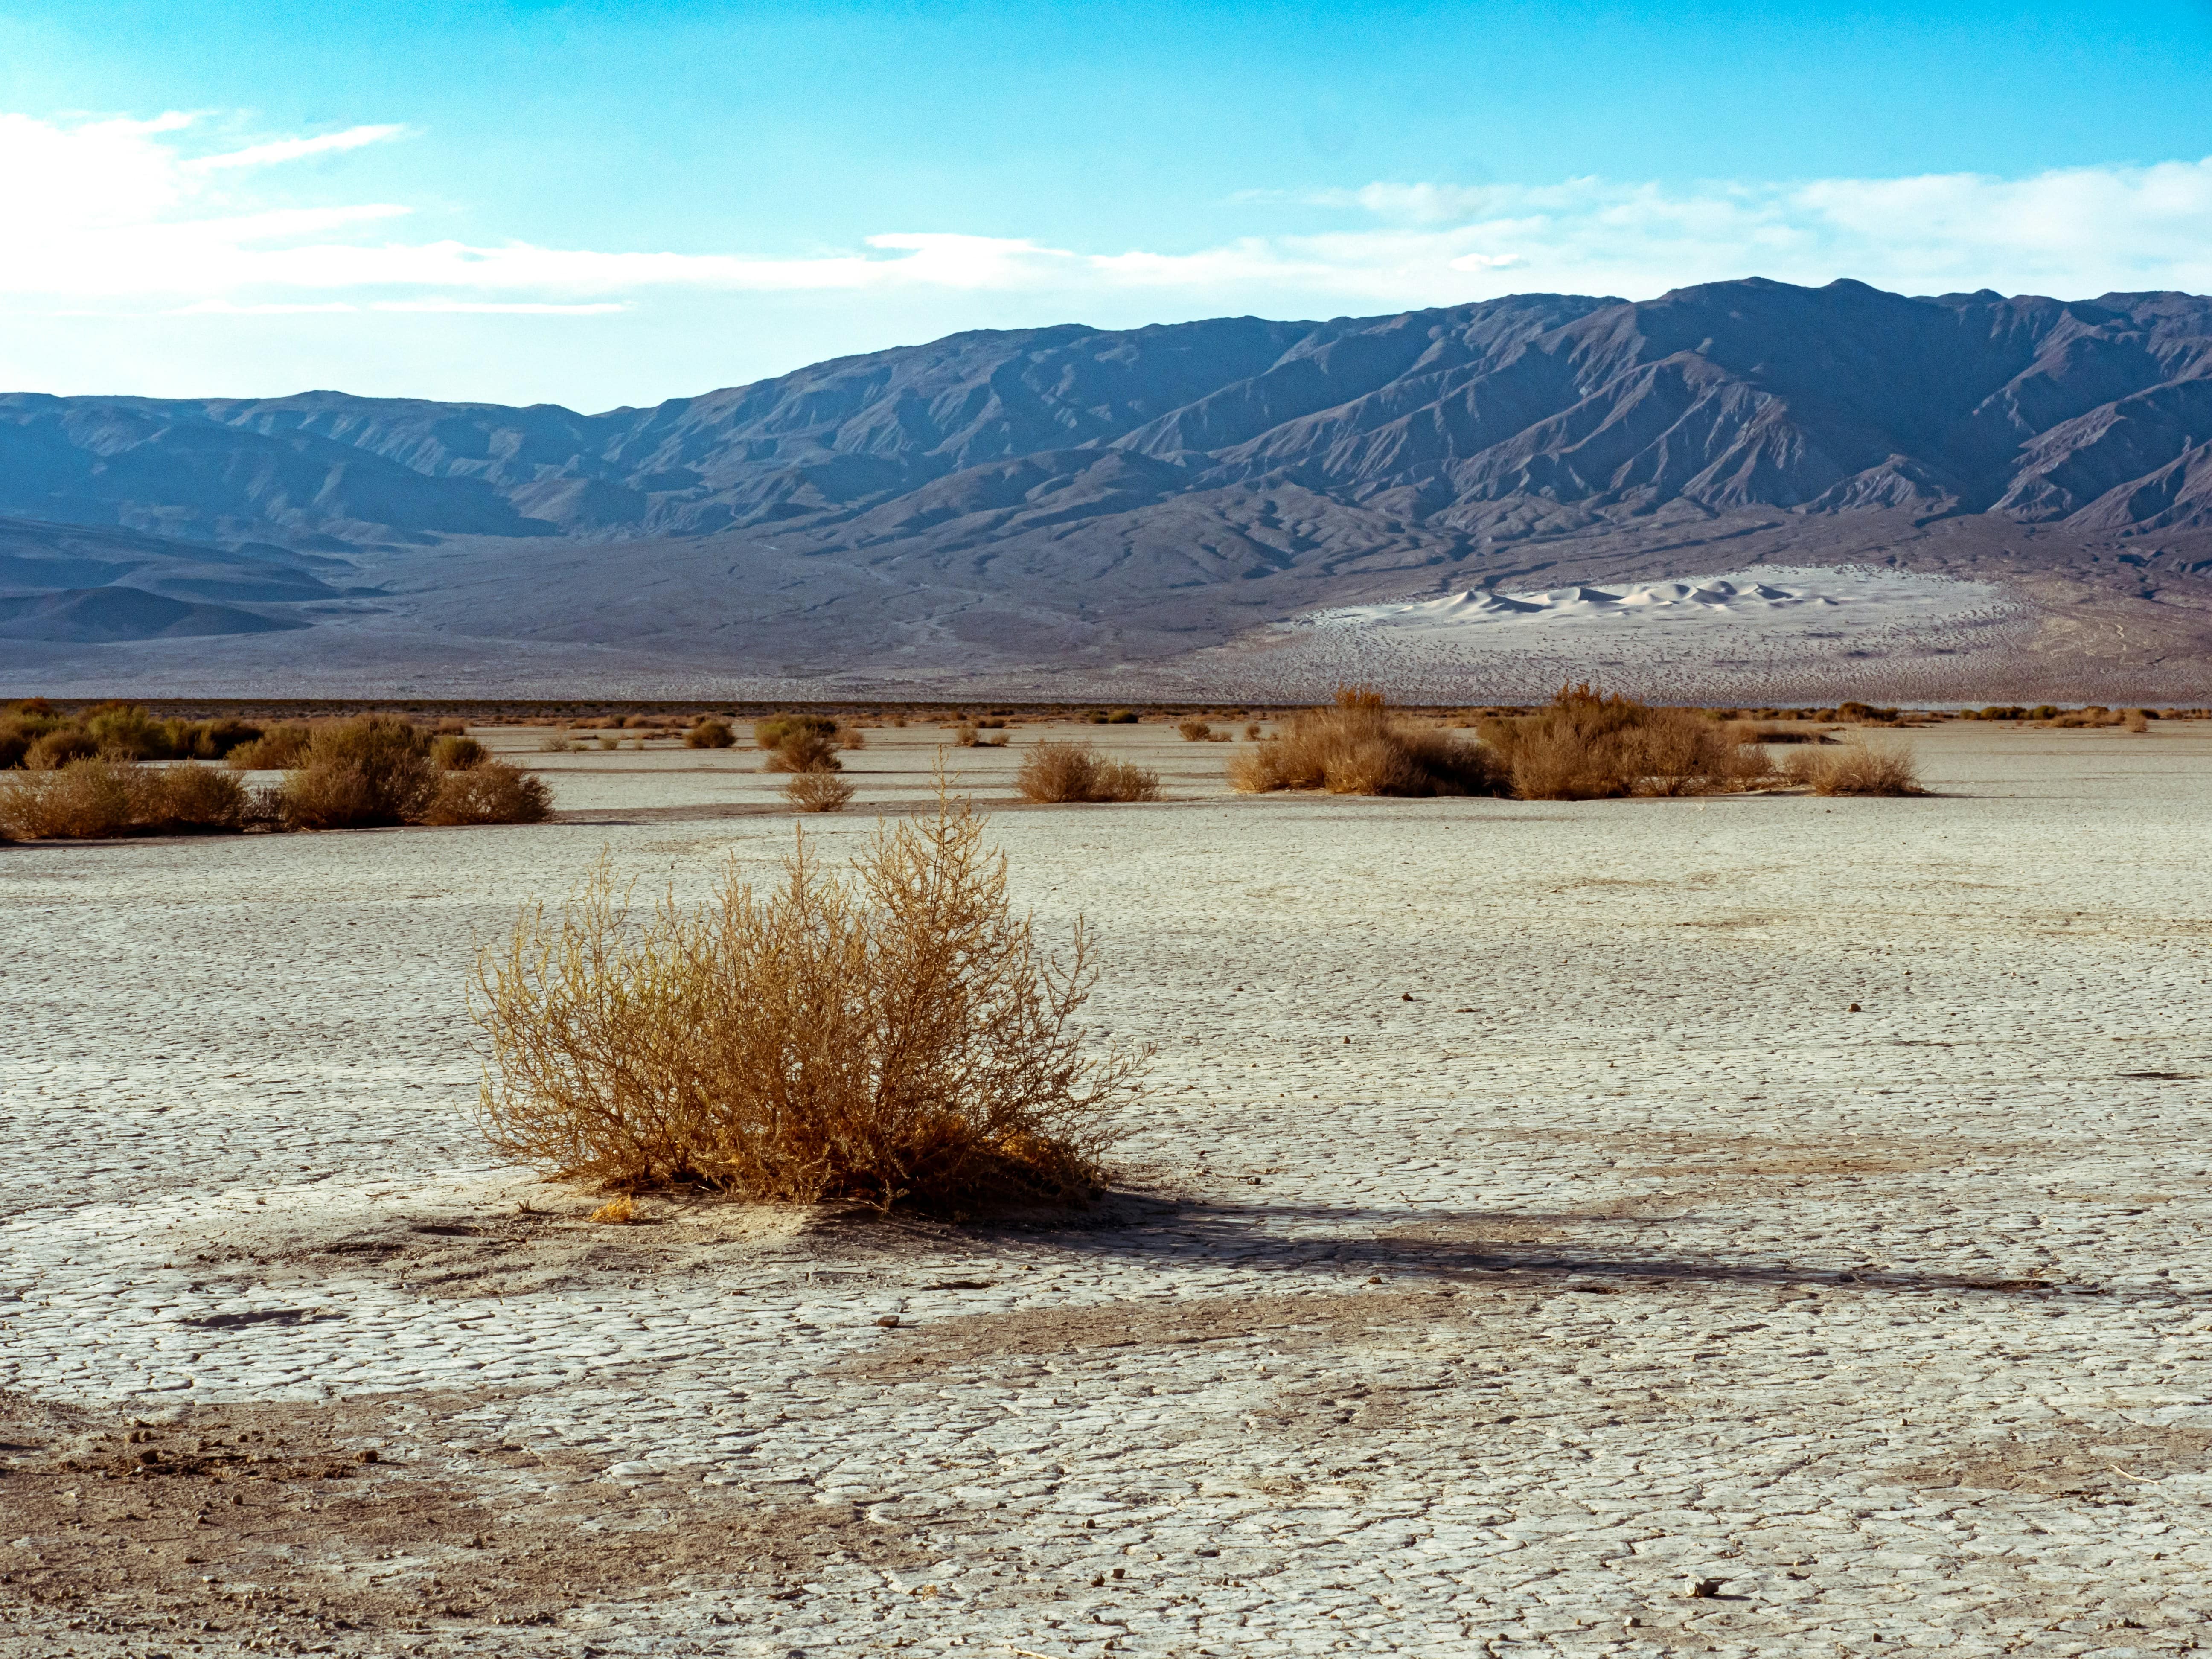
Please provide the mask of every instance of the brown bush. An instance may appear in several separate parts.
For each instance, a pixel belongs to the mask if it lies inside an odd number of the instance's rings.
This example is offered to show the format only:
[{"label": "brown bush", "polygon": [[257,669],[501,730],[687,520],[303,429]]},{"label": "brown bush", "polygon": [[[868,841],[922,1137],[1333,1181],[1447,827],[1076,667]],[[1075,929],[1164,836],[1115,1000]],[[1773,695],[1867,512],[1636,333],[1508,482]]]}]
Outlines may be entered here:
[{"label": "brown bush", "polygon": [[736,741],[734,732],[727,723],[720,720],[703,717],[684,733],[685,746],[698,749],[725,749],[733,746]]},{"label": "brown bush", "polygon": [[81,839],[152,834],[179,834],[237,831],[244,826],[249,805],[241,782],[228,773],[193,765],[155,769],[112,759],[76,760],[58,769],[13,773],[0,781],[0,829],[16,839]]},{"label": "brown bush", "polygon": [[210,833],[234,832],[244,829],[251,808],[244,782],[230,772],[209,766],[186,763],[143,772],[146,785],[141,807],[143,829],[149,833]]},{"label": "brown bush", "polygon": [[605,861],[556,917],[526,909],[508,942],[480,956],[471,1011],[489,1046],[480,1109],[487,1137],[501,1153],[632,1189],[665,1181],[698,1182],[758,1200],[952,1206],[1005,1199],[1079,1203],[1093,1192],[1115,1109],[1133,1097],[1145,1052],[1088,1054],[1074,1021],[1097,972],[1088,936],[1079,921],[1064,970],[1040,955],[1029,923],[1010,909],[1004,860],[983,846],[983,822],[941,796],[937,815],[884,826],[848,878],[823,874],[803,834],[776,889],[757,892],[730,866],[718,896],[692,909],[667,896],[647,915],[635,915]]},{"label": "brown bush", "polygon": [[855,784],[827,771],[809,771],[798,774],[784,787],[783,793],[801,812],[821,812],[842,811],[857,793]]},{"label": "brown bush", "polygon": [[774,750],[782,747],[787,738],[798,732],[812,732],[825,739],[835,739],[839,731],[838,722],[831,717],[817,714],[785,714],[768,717],[756,722],[753,729],[756,746],[765,750]]},{"label": "brown bush", "polygon": [[100,746],[88,732],[72,726],[49,731],[30,744],[22,761],[23,766],[34,770],[58,770],[78,760],[92,758],[100,753]]},{"label": "brown bush", "polygon": [[481,742],[464,734],[441,734],[432,741],[429,752],[432,763],[441,772],[465,771],[483,764],[489,758],[489,752]]},{"label": "brown bush", "polygon": [[1191,742],[1210,741],[1215,735],[1211,724],[1203,719],[1190,717],[1179,721],[1176,729],[1184,740]]},{"label": "brown bush", "polygon": [[1407,796],[1501,793],[1503,780],[1487,754],[1437,728],[1416,726],[1390,714],[1383,695],[1370,687],[1340,687],[1333,707],[1300,712],[1279,735],[1234,757],[1226,772],[1231,787],[1244,793],[1312,789],[1346,794]]},{"label": "brown bush", "polygon": [[546,820],[553,808],[550,787],[541,779],[505,763],[486,761],[471,769],[445,773],[422,817],[422,823],[444,826],[483,824],[537,823]]},{"label": "brown bush", "polygon": [[2130,733],[2145,734],[2148,732],[2150,720],[2153,717],[2148,711],[2142,708],[2127,710],[2124,720],[2124,729]]},{"label": "brown bush", "polygon": [[1650,707],[1626,696],[1606,696],[1583,684],[1562,690],[1551,706],[1530,715],[1485,722],[1480,731],[1511,778],[1514,793],[1522,799],[1593,799],[1637,794],[1678,795],[1716,793],[1746,787],[1772,774],[1765,753],[1734,723],[1714,720],[1693,710]]},{"label": "brown bush", "polygon": [[260,736],[230,750],[224,763],[235,770],[285,770],[302,765],[313,734],[309,727],[297,724],[284,724],[264,730]]},{"label": "brown bush", "polygon": [[439,776],[431,762],[427,737],[406,720],[389,715],[370,715],[315,727],[301,765],[288,774],[282,788],[286,821],[295,829],[325,830],[392,825],[419,820],[440,789]]},{"label": "brown bush", "polygon": [[90,758],[73,761],[62,767],[14,773],[0,781],[0,824],[11,837],[26,840],[101,838],[128,834],[136,821],[137,801],[131,765]]},{"label": "brown bush", "polygon": [[834,731],[825,732],[813,726],[796,726],[787,730],[763,763],[763,771],[799,774],[841,771],[842,763],[836,758],[837,743]]},{"label": "brown bush", "polygon": [[1905,744],[1852,743],[1828,750],[1791,755],[1784,764],[1784,775],[1790,781],[1810,786],[1814,793],[1824,796],[1911,796],[1927,793],[1919,782],[1916,758]]},{"label": "brown bush", "polygon": [[978,746],[980,743],[979,729],[973,722],[962,722],[954,728],[954,741],[957,747],[969,748]]},{"label": "brown bush", "polygon": [[1041,803],[1113,802],[1152,801],[1160,799],[1158,773],[1102,757],[1089,744],[1045,741],[1029,750],[1016,776],[1016,788],[1025,799]]}]

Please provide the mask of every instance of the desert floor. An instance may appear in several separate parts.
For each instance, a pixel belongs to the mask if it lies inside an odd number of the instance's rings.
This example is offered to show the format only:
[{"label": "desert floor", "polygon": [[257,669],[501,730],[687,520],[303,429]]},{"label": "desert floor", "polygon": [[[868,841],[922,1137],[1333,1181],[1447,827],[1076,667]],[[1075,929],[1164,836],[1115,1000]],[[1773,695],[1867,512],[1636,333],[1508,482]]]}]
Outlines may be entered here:
[{"label": "desert floor", "polygon": [[[1087,732],[1163,767],[1160,805],[999,810],[993,831],[1048,933],[1087,912],[1107,951],[1097,1024],[1158,1048],[1150,1099],[1130,1118],[1115,1196],[1078,1225],[976,1227],[652,1199],[629,1227],[586,1223],[596,1197],[498,1164],[478,1139],[465,984],[473,952],[532,897],[558,897],[602,851],[645,884],[702,891],[727,854],[769,874],[793,826],[747,750],[529,754],[557,783],[564,820],[539,827],[0,848],[0,957],[13,1036],[0,1061],[0,1650],[10,1655],[231,1653],[1212,1655],[1557,1653],[2164,1653],[2194,1648],[2212,1622],[2212,1146],[2206,1134],[2212,726],[2126,733],[1947,726],[1915,736],[1934,799],[1851,801],[1790,796],[1565,805],[1227,797],[1218,745],[1183,744],[1156,726]],[[842,854],[884,807],[926,799],[937,731],[872,732],[853,811],[809,822]],[[953,751],[963,787],[995,803],[1032,728],[1006,753]]]}]

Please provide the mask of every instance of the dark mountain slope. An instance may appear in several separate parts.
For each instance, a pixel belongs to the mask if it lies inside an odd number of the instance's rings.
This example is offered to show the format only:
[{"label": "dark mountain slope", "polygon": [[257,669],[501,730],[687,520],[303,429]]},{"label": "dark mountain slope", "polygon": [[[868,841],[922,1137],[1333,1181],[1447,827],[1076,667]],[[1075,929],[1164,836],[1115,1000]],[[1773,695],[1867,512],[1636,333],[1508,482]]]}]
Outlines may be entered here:
[{"label": "dark mountain slope", "polygon": [[[1304,609],[1477,582],[1704,573],[1750,558],[1948,560],[2014,580],[2049,571],[2121,603],[2198,603],[2212,548],[2212,300],[2180,294],[1907,298],[1844,281],[1815,290],[1755,279],[1683,289],[1645,302],[1538,294],[1378,318],[1286,323],[1242,317],[1117,331],[1079,326],[967,333],[656,405],[600,412],[311,394],[260,400],[0,396],[0,593],[25,598],[115,586],[341,631],[410,625],[443,636],[632,647],[716,662],[775,653],[803,665],[853,652],[1148,661]],[[50,613],[32,607],[12,625],[20,639]],[[1922,532],[1971,520],[1973,533]]]},{"label": "dark mountain slope", "polygon": [[[64,522],[116,524],[203,539],[362,542],[459,535],[625,537],[703,534],[749,526],[837,523],[976,468],[995,469],[951,497],[1072,481],[1105,448],[1165,464],[1121,477],[1124,499],[1287,478],[1354,504],[1395,494],[1394,508],[1477,531],[1501,516],[1490,507],[1525,496],[1609,518],[1680,501],[1711,512],[1765,507],[1829,513],[1902,505],[2051,520],[2097,505],[2099,529],[2127,514],[2123,484],[2152,478],[2212,434],[2199,410],[2212,360],[2212,301],[2182,295],[2111,295],[2089,302],[1978,294],[1913,300],[1844,281],[1813,290],[1756,279],[1686,289],[1641,303],[1535,295],[1388,318],[1301,324],[1233,319],[1115,332],[1078,327],[963,334],[917,347],[837,360],[751,386],[605,415],[312,394],[270,400],[0,398],[0,512]],[[905,515],[915,525],[943,523],[945,501],[935,495]],[[2171,527],[2180,495],[2153,515]]]}]

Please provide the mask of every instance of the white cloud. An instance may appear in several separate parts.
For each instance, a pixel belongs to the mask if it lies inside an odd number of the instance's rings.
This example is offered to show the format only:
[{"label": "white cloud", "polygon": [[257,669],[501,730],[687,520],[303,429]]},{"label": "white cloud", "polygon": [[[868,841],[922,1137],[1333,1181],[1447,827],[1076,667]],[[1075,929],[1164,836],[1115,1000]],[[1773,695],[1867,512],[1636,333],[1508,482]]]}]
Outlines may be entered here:
[{"label": "white cloud", "polygon": [[630,308],[622,302],[559,303],[522,301],[474,301],[437,298],[417,300],[376,301],[368,308],[376,312],[477,314],[567,315],[602,315],[624,312]]},{"label": "white cloud", "polygon": [[1584,177],[1539,186],[1378,181],[1352,191],[1246,196],[1348,215],[1337,230],[1244,237],[1191,250],[1088,250],[945,231],[883,233],[848,249],[799,257],[548,247],[496,238],[407,237],[405,204],[281,198],[262,194],[286,162],[354,151],[402,136],[398,125],[365,125],[211,149],[198,142],[201,118],[177,115],[61,124],[0,113],[0,225],[8,238],[0,293],[19,312],[279,315],[319,311],[571,316],[617,313],[658,292],[959,297],[996,320],[1012,302],[1073,316],[1146,307],[1157,316],[1268,309],[1393,309],[1532,289],[1644,295],[1687,283],[1754,274],[1814,283],[1845,275],[1906,291],[1986,287],[2080,295],[2112,289],[2212,288],[2212,160],[2058,171],[2014,179],[1967,173],[1884,179],[1717,181],[1684,188]]},{"label": "white cloud", "polygon": [[319,155],[348,151],[399,137],[407,130],[400,125],[359,125],[333,134],[270,141],[237,150],[193,158],[180,164],[185,171],[198,173],[266,166]]}]

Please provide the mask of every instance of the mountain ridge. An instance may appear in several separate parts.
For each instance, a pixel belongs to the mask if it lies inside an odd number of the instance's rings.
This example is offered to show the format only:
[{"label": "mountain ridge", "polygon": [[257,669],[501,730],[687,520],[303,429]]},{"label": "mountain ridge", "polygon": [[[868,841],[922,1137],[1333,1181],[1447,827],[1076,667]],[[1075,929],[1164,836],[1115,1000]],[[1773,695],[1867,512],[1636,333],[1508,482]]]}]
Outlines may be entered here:
[{"label": "mountain ridge", "polygon": [[1716,558],[1883,561],[2046,587],[2052,605],[2093,603],[2173,661],[2202,652],[2212,568],[2212,299],[2182,294],[1899,296],[1846,279],[1815,289],[1754,278],[1678,289],[1651,301],[1534,294],[1376,317],[973,331],[651,405],[602,411],[306,393],[282,398],[0,398],[0,594],[76,592],[96,531],[129,586],[312,625],[283,641],[239,635],[162,651],[309,653],[459,635],[550,650],[587,646],[707,669],[805,674],[856,655],[919,671],[1158,663],[1317,607],[1511,581],[1717,574]]}]

